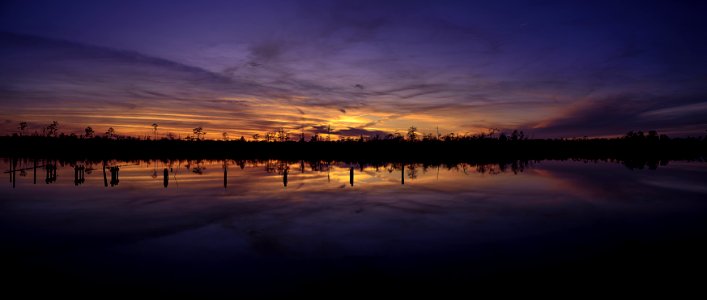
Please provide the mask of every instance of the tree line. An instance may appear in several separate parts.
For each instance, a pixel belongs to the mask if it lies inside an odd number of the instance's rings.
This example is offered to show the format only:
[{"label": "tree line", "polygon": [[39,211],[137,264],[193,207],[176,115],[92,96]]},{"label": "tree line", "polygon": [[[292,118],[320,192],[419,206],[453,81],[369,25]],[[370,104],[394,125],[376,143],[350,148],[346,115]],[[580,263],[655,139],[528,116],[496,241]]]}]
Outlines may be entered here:
[{"label": "tree line", "polygon": [[[512,142],[525,141],[531,139],[521,130],[514,130],[508,133],[498,129],[491,129],[487,132],[474,134],[457,134],[453,133],[443,134],[422,133],[414,126],[409,127],[404,135],[398,132],[382,135],[378,134],[367,136],[361,135],[357,137],[341,136],[335,140],[331,138],[331,126],[327,126],[327,133],[312,133],[309,139],[305,139],[305,134],[302,127],[300,133],[288,132],[283,126],[273,131],[268,131],[263,134],[255,133],[247,140],[243,135],[239,139],[231,140],[228,132],[221,132],[222,141],[257,142],[376,142],[382,141],[397,142],[424,142],[428,143],[449,142],[467,142],[485,140],[496,140],[502,142]],[[195,127],[192,131],[193,135],[186,135],[185,137],[169,132],[160,138],[158,131],[159,126],[156,122],[151,124],[152,136],[147,136],[143,138],[139,136],[120,135],[113,127],[109,127],[104,133],[99,134],[90,126],[85,127],[82,134],[78,135],[74,133],[66,134],[59,131],[59,124],[56,120],[42,127],[41,133],[36,131],[29,135],[27,134],[28,122],[23,121],[18,124],[18,131],[11,136],[16,137],[23,137],[27,136],[52,138],[89,139],[134,140],[204,141],[207,133],[202,126]],[[643,141],[652,142],[667,141],[671,139],[665,134],[660,134],[654,130],[644,131],[629,131],[623,137],[613,138],[637,142]],[[582,138],[560,139],[550,139],[553,140],[588,140],[587,136]],[[686,139],[701,141],[707,138],[699,136]],[[592,140],[602,140],[593,137]]]}]

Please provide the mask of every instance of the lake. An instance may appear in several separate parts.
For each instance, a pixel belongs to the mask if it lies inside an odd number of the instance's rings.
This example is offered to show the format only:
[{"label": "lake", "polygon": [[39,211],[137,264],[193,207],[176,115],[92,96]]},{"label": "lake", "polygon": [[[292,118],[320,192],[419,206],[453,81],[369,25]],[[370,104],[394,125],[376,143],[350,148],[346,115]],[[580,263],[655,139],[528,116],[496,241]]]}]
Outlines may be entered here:
[{"label": "lake", "polygon": [[65,162],[5,159],[1,161],[5,184],[0,189],[0,230],[7,287],[29,293],[110,291],[201,296],[223,294],[254,296],[281,296],[299,292],[339,295],[362,295],[374,289],[395,295],[471,291],[512,286],[538,290],[548,286],[596,287],[699,286],[705,277],[692,275],[692,271],[705,272],[707,229],[707,162],[670,161],[642,169],[614,162],[574,161],[551,161],[441,165],[389,163],[370,164],[335,162],[205,160],[151,161]]}]

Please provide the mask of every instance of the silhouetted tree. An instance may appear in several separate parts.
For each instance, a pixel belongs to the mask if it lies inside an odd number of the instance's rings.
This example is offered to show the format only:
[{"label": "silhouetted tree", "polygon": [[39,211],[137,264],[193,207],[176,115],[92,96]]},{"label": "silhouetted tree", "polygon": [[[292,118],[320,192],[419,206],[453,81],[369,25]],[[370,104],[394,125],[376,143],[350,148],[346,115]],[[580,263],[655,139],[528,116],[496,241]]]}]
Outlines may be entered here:
[{"label": "silhouetted tree", "polygon": [[412,126],[408,128],[407,134],[408,140],[413,141],[415,141],[417,138],[417,128],[413,126]]},{"label": "silhouetted tree", "polygon": [[496,133],[500,131],[498,128],[490,128],[488,133],[486,135],[482,134],[481,135],[482,137],[486,136],[490,138],[494,138],[493,137],[495,134]]},{"label": "silhouetted tree", "polygon": [[95,133],[91,126],[87,126],[89,127],[86,127],[84,131],[85,131],[85,137],[88,138],[93,138]]},{"label": "silhouetted tree", "polygon": [[277,139],[281,142],[285,142],[289,140],[289,137],[287,133],[284,129],[283,127],[282,127],[278,129],[277,134]]},{"label": "silhouetted tree", "polygon": [[54,121],[46,127],[46,134],[48,137],[52,137],[56,136],[57,130],[58,132],[58,127],[59,125],[57,121]]},{"label": "silhouetted tree", "polygon": [[25,129],[28,127],[28,123],[23,121],[24,122],[20,122],[18,128],[20,131],[20,136],[23,136],[24,134]]},{"label": "silhouetted tree", "polygon": [[268,142],[274,141],[275,139],[275,133],[273,132],[266,132],[265,136],[265,140]]},{"label": "silhouetted tree", "polygon": [[157,123],[153,123],[151,126],[153,127],[154,137],[155,140],[157,140],[157,131],[158,125]]},{"label": "silhouetted tree", "polygon": [[227,132],[223,132],[222,134],[224,141],[228,141],[229,140],[228,138],[229,134]]},{"label": "silhouetted tree", "polygon": [[653,130],[650,130],[646,138],[647,138],[647,140],[652,142],[656,142],[660,139],[659,138],[657,131]]},{"label": "silhouetted tree", "polygon": [[259,141],[260,137],[260,135],[256,133],[257,134],[253,134],[252,136],[252,139],[257,142]]},{"label": "silhouetted tree", "polygon": [[204,132],[202,127],[197,127],[193,129],[193,132],[195,135],[196,140],[200,140],[202,136],[205,136],[206,134],[206,132]]},{"label": "silhouetted tree", "polygon": [[110,127],[106,132],[105,134],[107,138],[113,138],[115,134],[115,129],[112,127]]}]

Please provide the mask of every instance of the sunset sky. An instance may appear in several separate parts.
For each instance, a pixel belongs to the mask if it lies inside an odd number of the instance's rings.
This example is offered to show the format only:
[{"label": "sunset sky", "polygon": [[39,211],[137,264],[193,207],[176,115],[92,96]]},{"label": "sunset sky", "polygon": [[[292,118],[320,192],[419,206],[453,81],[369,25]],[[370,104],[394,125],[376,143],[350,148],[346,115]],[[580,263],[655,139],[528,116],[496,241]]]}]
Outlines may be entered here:
[{"label": "sunset sky", "polygon": [[426,133],[481,133],[493,128],[504,130],[522,129],[532,137],[613,136],[632,130],[655,130],[677,136],[706,134],[707,118],[707,5],[699,1],[603,1],[248,1],[5,1],[0,2],[0,134],[15,133],[19,121],[29,121],[29,132],[38,131],[55,119],[62,132],[80,134],[87,125],[100,133],[113,126],[118,134],[141,136],[152,134],[151,123],[158,123],[160,136],[170,132],[184,136],[200,125],[213,140],[228,132],[231,137],[249,136],[283,127],[292,132],[325,132],[328,124],[336,135],[353,136],[404,132],[411,125]]}]

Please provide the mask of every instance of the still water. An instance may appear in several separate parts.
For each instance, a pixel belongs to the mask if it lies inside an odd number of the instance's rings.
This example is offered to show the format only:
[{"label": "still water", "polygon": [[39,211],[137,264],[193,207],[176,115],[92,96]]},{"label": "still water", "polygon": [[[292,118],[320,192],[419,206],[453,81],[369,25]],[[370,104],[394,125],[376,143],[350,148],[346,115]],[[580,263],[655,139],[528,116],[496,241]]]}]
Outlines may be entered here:
[{"label": "still water", "polygon": [[631,169],[614,162],[546,161],[528,163],[435,165],[390,163],[377,165],[337,162],[228,161],[154,161],[62,162],[2,159],[5,183],[0,189],[0,230],[3,256],[12,279],[6,283],[8,287],[44,286],[54,291],[74,292],[93,289],[207,295],[224,293],[255,296],[287,294],[296,291],[331,291],[357,293],[374,287],[396,292],[473,289],[499,284],[565,284],[618,285],[674,282],[687,285],[705,279],[688,274],[693,271],[704,273],[707,233],[707,163],[672,161],[655,169]]}]

